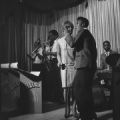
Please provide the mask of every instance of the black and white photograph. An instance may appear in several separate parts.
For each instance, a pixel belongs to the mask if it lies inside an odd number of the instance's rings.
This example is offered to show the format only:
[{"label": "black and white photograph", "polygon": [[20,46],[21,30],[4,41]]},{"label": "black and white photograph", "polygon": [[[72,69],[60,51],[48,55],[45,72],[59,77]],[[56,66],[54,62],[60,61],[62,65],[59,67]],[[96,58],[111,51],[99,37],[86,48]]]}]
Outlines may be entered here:
[{"label": "black and white photograph", "polygon": [[0,3],[0,120],[120,120],[120,22],[120,0],[1,0]]}]

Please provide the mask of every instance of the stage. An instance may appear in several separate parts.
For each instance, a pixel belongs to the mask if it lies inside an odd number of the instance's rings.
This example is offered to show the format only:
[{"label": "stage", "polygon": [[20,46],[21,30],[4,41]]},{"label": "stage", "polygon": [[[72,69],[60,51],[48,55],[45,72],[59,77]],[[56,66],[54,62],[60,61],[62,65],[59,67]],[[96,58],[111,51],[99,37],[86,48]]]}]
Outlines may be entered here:
[{"label": "stage", "polygon": [[[30,114],[14,117],[12,119],[12,117],[7,120],[66,120],[64,117],[64,108],[61,108],[59,109],[48,112],[39,114]],[[112,110],[105,110],[107,111],[97,112],[96,112],[99,119],[100,120],[113,120],[112,115]],[[71,115],[71,117],[67,118],[67,120],[75,120],[75,117],[74,119]]]}]

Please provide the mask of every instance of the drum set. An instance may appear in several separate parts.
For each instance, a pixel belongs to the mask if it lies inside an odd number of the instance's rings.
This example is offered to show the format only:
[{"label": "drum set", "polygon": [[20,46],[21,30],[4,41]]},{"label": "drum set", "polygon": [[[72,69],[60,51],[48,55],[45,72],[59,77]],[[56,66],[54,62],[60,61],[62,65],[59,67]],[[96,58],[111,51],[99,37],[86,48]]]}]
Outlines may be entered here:
[{"label": "drum set", "polygon": [[111,105],[111,91],[112,77],[112,71],[110,70],[99,70],[99,68],[96,72],[95,77],[93,83],[93,94],[95,106],[101,107],[105,106],[109,108]]}]

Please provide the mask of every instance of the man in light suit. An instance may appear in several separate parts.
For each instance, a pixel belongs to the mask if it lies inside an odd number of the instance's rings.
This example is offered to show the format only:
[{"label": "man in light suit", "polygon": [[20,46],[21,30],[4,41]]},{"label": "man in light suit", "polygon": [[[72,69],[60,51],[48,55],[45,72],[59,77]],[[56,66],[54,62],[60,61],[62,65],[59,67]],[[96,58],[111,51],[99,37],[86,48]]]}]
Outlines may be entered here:
[{"label": "man in light suit", "polygon": [[76,36],[74,40],[71,38],[69,34],[67,35],[66,40],[68,44],[72,47],[74,47],[76,51],[75,58],[75,69],[77,70],[76,73],[74,80],[73,85],[74,96],[77,104],[78,111],[80,114],[80,116],[78,118],[78,120],[81,118],[83,120],[96,120],[97,118],[96,114],[95,114],[93,105],[92,88],[92,82],[94,74],[96,70],[96,63],[97,53],[95,40],[91,33],[90,32],[87,28],[89,24],[89,22],[86,18],[82,17],[78,17],[77,20],[77,29],[78,31]]}]

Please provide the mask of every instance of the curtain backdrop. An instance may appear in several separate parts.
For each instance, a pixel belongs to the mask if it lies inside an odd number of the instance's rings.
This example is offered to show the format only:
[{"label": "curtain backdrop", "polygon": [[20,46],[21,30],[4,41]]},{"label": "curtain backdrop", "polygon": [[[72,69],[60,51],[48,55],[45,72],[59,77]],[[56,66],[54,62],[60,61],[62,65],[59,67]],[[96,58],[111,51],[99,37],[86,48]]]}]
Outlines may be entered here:
[{"label": "curtain backdrop", "polygon": [[[118,51],[120,52],[120,28],[119,24],[120,16],[120,4],[119,0],[109,0],[103,1],[93,0],[89,0],[88,2],[88,6],[85,5],[87,4],[81,4],[76,7],[73,7],[68,9],[57,11],[52,11],[51,13],[44,15],[39,15],[31,14],[31,22],[35,22],[35,21],[37,22],[33,24],[26,24],[26,38],[28,38],[27,41],[32,41],[32,42],[38,38],[42,39],[41,40],[41,41],[45,41],[47,39],[47,35],[48,31],[52,29],[56,29],[59,33],[61,37],[62,33],[62,31],[61,27],[64,21],[68,20],[72,21],[76,26],[76,18],[79,16],[87,17],[90,23],[89,29],[95,38],[97,46],[98,54],[98,59],[97,61],[99,67],[100,63],[100,55],[103,51],[103,47],[102,45],[103,41],[108,40],[111,42],[111,46],[113,50]],[[27,52],[31,52],[30,50]],[[74,33],[75,35],[75,30]]]},{"label": "curtain backdrop", "polygon": [[24,11],[23,7],[24,8],[22,4],[18,4],[14,9],[9,9],[9,13],[11,14],[7,15],[5,14],[3,17],[3,21],[0,25],[0,36],[1,34],[0,39],[1,39],[0,42],[0,63],[6,63],[19,62],[19,66],[22,70],[23,69],[27,70],[27,68],[26,53],[25,55],[26,51],[26,47],[25,47],[26,45],[25,34]]},{"label": "curtain backdrop", "polygon": [[[14,28],[15,23],[14,21],[12,26],[12,24],[13,23],[9,21],[7,26],[8,28],[6,33],[3,34],[5,34],[9,33],[9,38],[8,36],[6,37],[7,41],[6,44],[5,49],[5,52],[7,56],[9,52],[9,58],[7,58],[8,62],[10,58],[17,60],[15,59],[21,59],[21,63],[22,61],[28,66],[28,70],[32,69],[31,68],[31,62],[29,58],[26,55],[31,53],[33,49],[33,44],[39,37],[43,43],[45,41],[47,40],[48,31],[52,29],[56,29],[59,33],[61,37],[62,35],[62,25],[64,21],[69,20],[74,23],[75,26],[76,24],[76,18],[79,16],[87,17],[90,23],[89,29],[95,38],[97,45],[98,54],[98,58],[97,62],[99,67],[100,61],[100,55],[103,51],[103,47],[102,45],[103,41],[108,40],[111,42],[112,49],[120,52],[120,28],[119,24],[120,16],[120,4],[119,0],[107,0],[103,1],[93,0],[88,0],[88,6],[84,3],[72,8],[56,11],[51,11],[48,13],[44,14],[26,11],[26,13],[24,10],[24,21],[25,19],[22,29],[21,27],[21,23],[19,22],[20,27],[22,34],[19,34],[21,39],[18,38],[17,34],[11,34],[12,27]],[[16,33],[16,30],[20,28],[16,28],[13,33],[15,32]],[[18,45],[16,49],[15,50],[16,44]],[[76,31],[74,31],[75,35]],[[12,39],[10,39],[10,35]],[[17,48],[17,51],[13,51],[16,50]],[[7,43],[8,41],[9,45]],[[16,52],[19,51],[21,52]],[[20,56],[22,57],[17,57]]]}]

